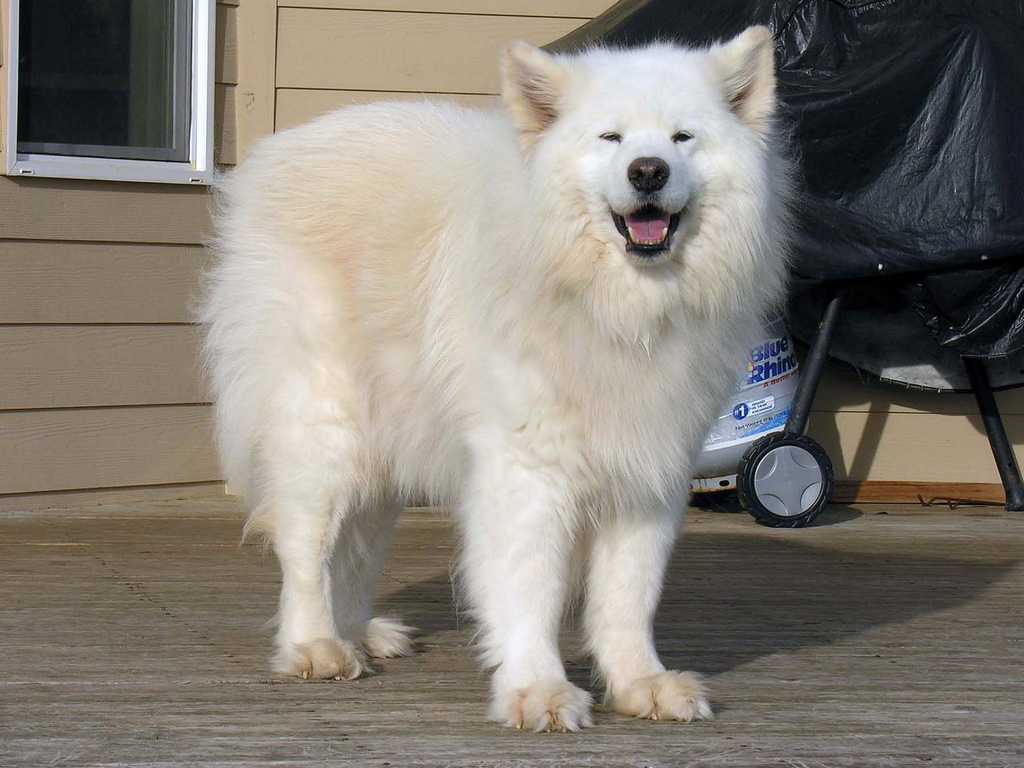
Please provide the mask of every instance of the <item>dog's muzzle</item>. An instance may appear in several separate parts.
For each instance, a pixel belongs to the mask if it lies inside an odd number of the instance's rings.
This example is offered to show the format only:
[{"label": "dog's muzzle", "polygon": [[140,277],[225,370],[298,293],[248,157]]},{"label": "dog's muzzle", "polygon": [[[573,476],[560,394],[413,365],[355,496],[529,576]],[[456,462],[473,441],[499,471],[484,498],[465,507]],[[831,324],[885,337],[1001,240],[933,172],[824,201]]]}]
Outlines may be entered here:
[{"label": "dog's muzzle", "polygon": [[629,214],[621,215],[612,212],[612,217],[618,231],[626,239],[626,250],[645,257],[651,257],[669,249],[672,237],[678,227],[682,213],[686,210],[675,213],[670,213],[653,204],[647,204]]}]

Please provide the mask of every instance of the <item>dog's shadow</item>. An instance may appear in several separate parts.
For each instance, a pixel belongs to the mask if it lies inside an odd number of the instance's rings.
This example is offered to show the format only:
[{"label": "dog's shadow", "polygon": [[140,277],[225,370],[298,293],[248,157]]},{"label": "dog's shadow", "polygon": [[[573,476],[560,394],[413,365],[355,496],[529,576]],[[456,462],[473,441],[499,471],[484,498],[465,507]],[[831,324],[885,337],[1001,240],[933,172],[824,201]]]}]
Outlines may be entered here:
[{"label": "dog's shadow", "polygon": [[[666,665],[717,675],[763,656],[813,646],[827,645],[878,626],[897,623],[968,602],[1006,574],[1018,561],[1007,556],[983,561],[944,555],[948,550],[926,549],[908,540],[882,554],[850,548],[834,549],[826,544],[800,541],[799,531],[764,536],[701,531],[692,529],[678,548],[665,585],[657,622],[658,646]],[[429,646],[433,637],[463,629],[467,642],[473,626],[459,616],[447,574],[441,574],[399,586],[383,598],[383,607],[394,610],[420,629],[420,640]],[[575,629],[567,633],[570,675],[578,677],[590,666],[579,650]]]}]

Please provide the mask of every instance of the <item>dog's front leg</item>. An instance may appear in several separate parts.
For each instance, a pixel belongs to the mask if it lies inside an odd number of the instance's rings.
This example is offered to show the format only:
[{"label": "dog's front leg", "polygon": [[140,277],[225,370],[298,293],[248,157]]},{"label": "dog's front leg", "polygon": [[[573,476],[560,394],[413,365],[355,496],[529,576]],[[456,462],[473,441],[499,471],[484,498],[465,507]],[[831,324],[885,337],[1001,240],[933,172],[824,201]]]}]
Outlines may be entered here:
[{"label": "dog's front leg", "polygon": [[465,539],[463,579],[480,627],[484,663],[494,667],[490,718],[509,726],[535,730],[575,730],[590,725],[591,695],[568,682],[559,652],[558,637],[564,605],[568,595],[575,520],[569,497],[569,484],[550,471],[526,467],[514,456],[498,453],[479,460],[471,489],[461,511]]},{"label": "dog's front leg", "polygon": [[701,680],[691,673],[665,670],[655,650],[653,624],[666,568],[683,519],[680,505],[667,505],[660,510],[623,513],[609,516],[594,532],[588,568],[585,625],[588,643],[607,687],[607,700],[618,712],[644,718],[685,720],[710,718],[712,713]]}]

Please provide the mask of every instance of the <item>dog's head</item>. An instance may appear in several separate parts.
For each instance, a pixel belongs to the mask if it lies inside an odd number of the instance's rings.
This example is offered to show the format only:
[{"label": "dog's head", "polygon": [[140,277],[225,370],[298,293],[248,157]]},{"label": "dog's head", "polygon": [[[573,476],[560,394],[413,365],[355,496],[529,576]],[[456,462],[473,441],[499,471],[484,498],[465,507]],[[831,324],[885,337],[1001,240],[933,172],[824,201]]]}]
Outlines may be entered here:
[{"label": "dog's head", "polygon": [[[550,220],[574,230],[576,256],[567,257],[580,283],[592,283],[598,272],[611,270],[628,280],[676,282],[687,272],[707,289],[709,280],[722,280],[751,255],[716,252],[712,239],[727,249],[745,239],[765,237],[765,201],[779,185],[771,180],[769,133],[776,104],[772,37],[765,27],[752,27],[731,41],[700,51],[662,43],[635,49],[594,49],[573,55],[551,55],[525,43],[512,44],[503,59],[503,99],[520,135],[536,195]],[[686,300],[685,291],[676,286],[676,299]]]}]

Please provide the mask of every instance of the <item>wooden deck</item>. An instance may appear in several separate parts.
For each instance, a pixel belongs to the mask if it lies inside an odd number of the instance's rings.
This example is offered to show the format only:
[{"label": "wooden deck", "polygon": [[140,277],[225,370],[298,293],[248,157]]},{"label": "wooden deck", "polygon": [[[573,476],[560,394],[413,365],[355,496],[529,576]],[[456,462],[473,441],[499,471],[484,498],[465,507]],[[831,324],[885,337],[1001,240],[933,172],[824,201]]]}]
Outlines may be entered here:
[{"label": "wooden deck", "polygon": [[[598,711],[595,727],[581,734],[533,734],[502,730],[483,720],[486,683],[468,647],[472,630],[459,622],[447,577],[454,543],[447,523],[427,513],[409,513],[383,586],[382,608],[421,627],[419,655],[378,664],[380,673],[353,683],[305,683],[271,677],[266,671],[271,635],[264,625],[274,608],[278,576],[275,561],[255,546],[238,547],[239,514],[229,499],[102,507],[0,519],[0,766],[527,766],[560,767],[778,766],[800,768],[891,766],[1024,766],[1024,518],[985,508],[924,513],[896,507],[836,508],[819,527],[798,532],[760,529],[746,515],[694,512],[667,586],[660,619],[660,645],[667,662],[706,673],[713,687],[717,720],[692,725],[640,722]],[[568,640],[573,679],[587,685],[589,668]]]}]

